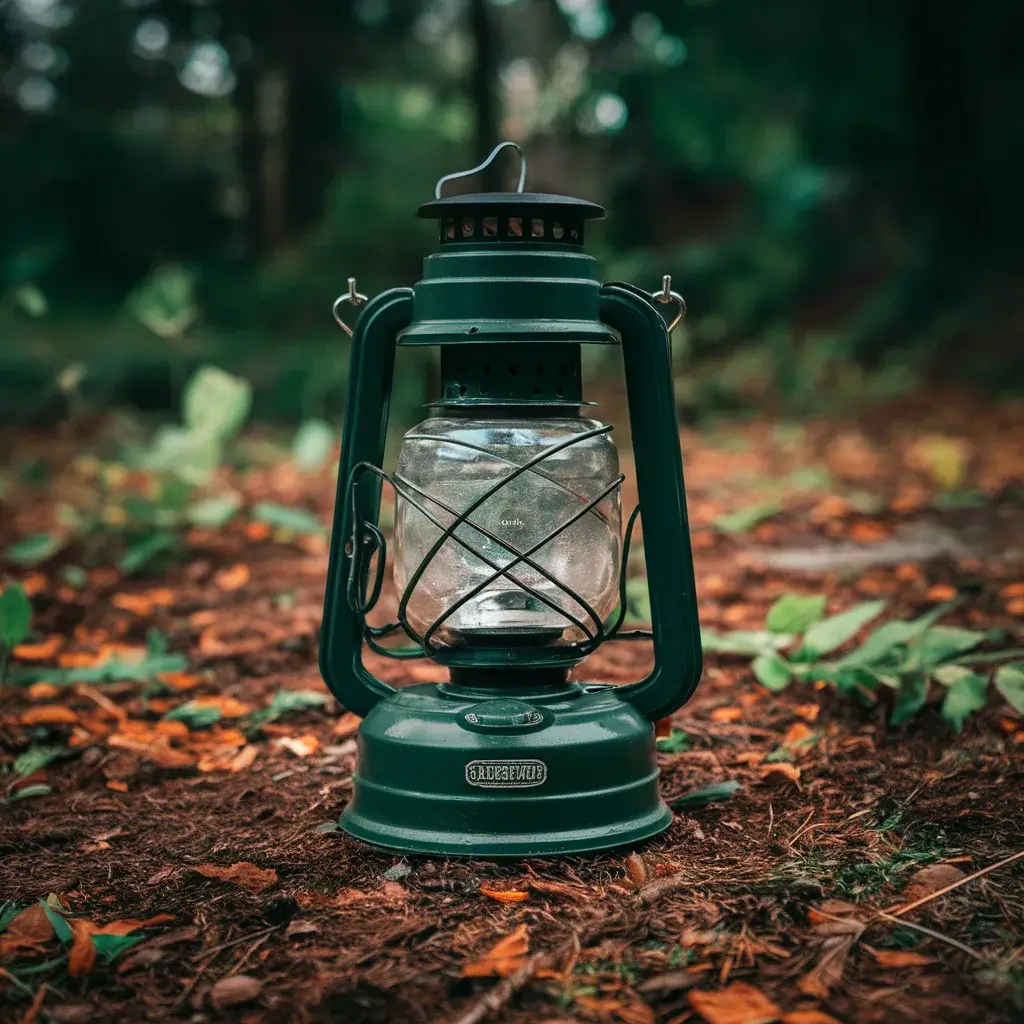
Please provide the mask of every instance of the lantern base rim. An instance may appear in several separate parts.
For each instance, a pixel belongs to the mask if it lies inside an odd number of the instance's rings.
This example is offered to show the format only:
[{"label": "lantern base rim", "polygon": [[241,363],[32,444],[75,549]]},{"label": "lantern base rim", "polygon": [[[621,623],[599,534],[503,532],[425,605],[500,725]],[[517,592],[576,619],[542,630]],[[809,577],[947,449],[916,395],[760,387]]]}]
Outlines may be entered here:
[{"label": "lantern base rim", "polygon": [[427,683],[404,688],[379,702],[362,722],[359,734],[359,763],[354,774],[352,799],[341,817],[340,828],[357,839],[382,849],[427,855],[523,858],[591,852],[635,845],[667,829],[674,817],[661,797],[652,725],[611,688],[576,688],[538,698],[538,693],[515,696],[496,687],[489,693],[462,694]]}]

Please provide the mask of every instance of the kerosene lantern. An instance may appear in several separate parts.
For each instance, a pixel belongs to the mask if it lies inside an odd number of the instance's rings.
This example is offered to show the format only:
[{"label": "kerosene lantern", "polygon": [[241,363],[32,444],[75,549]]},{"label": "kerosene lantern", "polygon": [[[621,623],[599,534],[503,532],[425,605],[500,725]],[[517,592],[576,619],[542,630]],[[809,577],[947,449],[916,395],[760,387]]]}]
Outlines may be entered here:
[{"label": "kerosene lantern", "polygon": [[[666,279],[655,295],[625,284],[598,284],[595,260],[583,250],[585,222],[605,214],[599,206],[573,197],[525,192],[525,159],[516,191],[443,196],[445,182],[483,170],[508,143],[501,144],[479,168],[445,176],[418,215],[439,221],[440,249],[424,260],[424,278],[413,288],[394,288],[367,301],[354,286],[335,303],[334,316],[352,337],[350,377],[320,651],[320,669],[341,704],[362,717],[353,796],[340,821],[345,832],[375,846],[418,853],[522,857],[588,851],[638,842],[667,828],[672,816],[660,795],[652,723],[685,703],[699,681],[701,654],[669,340],[663,308],[678,321],[685,307]],[[608,426],[588,416],[581,389],[581,347],[622,344],[639,504],[622,530],[619,464]],[[393,476],[381,470],[396,346],[439,346],[442,388],[429,417],[405,435]],[[569,681],[570,670],[605,641],[653,637],[656,666],[643,681],[621,686]],[[641,508],[653,632],[624,631],[626,565],[630,533]],[[370,673],[362,660],[366,647],[386,656],[427,658],[448,670],[449,679],[393,689]],[[392,566],[398,596],[397,621],[380,627],[366,622],[382,591],[387,545],[377,523],[383,481],[396,489]],[[352,331],[340,314],[344,302],[363,307]],[[413,646],[389,647],[386,637],[405,633]]]}]

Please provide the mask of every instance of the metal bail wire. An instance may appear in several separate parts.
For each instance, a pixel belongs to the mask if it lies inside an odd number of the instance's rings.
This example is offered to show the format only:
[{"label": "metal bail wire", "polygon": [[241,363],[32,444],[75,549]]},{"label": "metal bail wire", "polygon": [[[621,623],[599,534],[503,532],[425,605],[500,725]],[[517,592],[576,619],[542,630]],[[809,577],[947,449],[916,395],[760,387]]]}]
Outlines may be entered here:
[{"label": "metal bail wire", "polygon": [[347,282],[348,291],[336,299],[332,307],[332,314],[335,320],[351,339],[354,330],[342,319],[338,308],[345,303],[349,303],[356,309],[368,301],[367,296],[357,292],[355,277],[348,277]]},{"label": "metal bail wire", "polygon": [[451,173],[440,178],[437,182],[435,188],[435,199],[441,199],[444,186],[447,182],[471,176],[487,168],[495,159],[499,152],[506,148],[513,148],[519,153],[521,162],[520,175],[516,191],[520,193],[524,192],[527,171],[526,158],[521,148],[517,143],[510,141],[505,141],[498,144],[481,164],[468,170]]}]

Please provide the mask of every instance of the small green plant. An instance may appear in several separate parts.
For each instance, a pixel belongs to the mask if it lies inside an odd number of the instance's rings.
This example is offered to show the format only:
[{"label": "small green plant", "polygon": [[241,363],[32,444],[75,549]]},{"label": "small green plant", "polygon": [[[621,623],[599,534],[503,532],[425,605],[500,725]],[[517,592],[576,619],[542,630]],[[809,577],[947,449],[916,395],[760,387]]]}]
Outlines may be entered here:
[{"label": "small green plant", "polygon": [[14,648],[29,636],[31,624],[32,610],[31,604],[21,585],[12,583],[7,585],[0,594],[0,687],[3,684],[10,655]]},{"label": "small green plant", "polygon": [[885,610],[885,601],[865,601],[833,616],[822,618],[826,602],[824,596],[788,594],[778,599],[768,613],[764,631],[701,632],[705,651],[752,657],[752,670],[761,684],[778,693],[795,681],[823,681],[870,704],[878,700],[878,692],[888,689],[894,694],[889,723],[895,726],[912,719],[928,702],[933,684],[942,688],[941,715],[959,733],[968,717],[987,703],[990,679],[987,672],[970,667],[996,661],[1008,661],[997,669],[992,680],[998,692],[1017,710],[1024,713],[1024,662],[1008,662],[1019,651],[979,653],[974,649],[993,634],[938,624],[956,602],[945,604],[912,621],[891,620],[875,628],[858,648],[838,658],[835,653]]},{"label": "small green plant", "polygon": [[688,734],[674,728],[669,735],[656,738],[656,747],[659,753],[680,753],[689,750],[691,746],[691,739]]}]

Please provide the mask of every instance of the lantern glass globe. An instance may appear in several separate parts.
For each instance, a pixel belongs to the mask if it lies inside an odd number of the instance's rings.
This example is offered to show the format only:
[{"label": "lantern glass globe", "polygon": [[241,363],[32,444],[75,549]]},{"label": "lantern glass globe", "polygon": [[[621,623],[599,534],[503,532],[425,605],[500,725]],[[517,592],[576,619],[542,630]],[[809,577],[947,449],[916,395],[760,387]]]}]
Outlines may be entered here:
[{"label": "lantern glass globe", "polygon": [[[430,643],[445,646],[571,645],[586,640],[586,634],[573,619],[596,631],[590,610],[605,621],[616,607],[622,545],[618,453],[607,432],[581,437],[602,426],[598,421],[572,416],[518,417],[459,416],[430,417],[406,434],[400,450],[397,473],[394,573],[400,597],[411,587],[405,614],[411,627],[421,637],[439,621]],[[418,575],[419,568],[443,536],[443,541]],[[443,532],[462,517],[448,537]],[[517,467],[531,466],[511,477]]]}]

